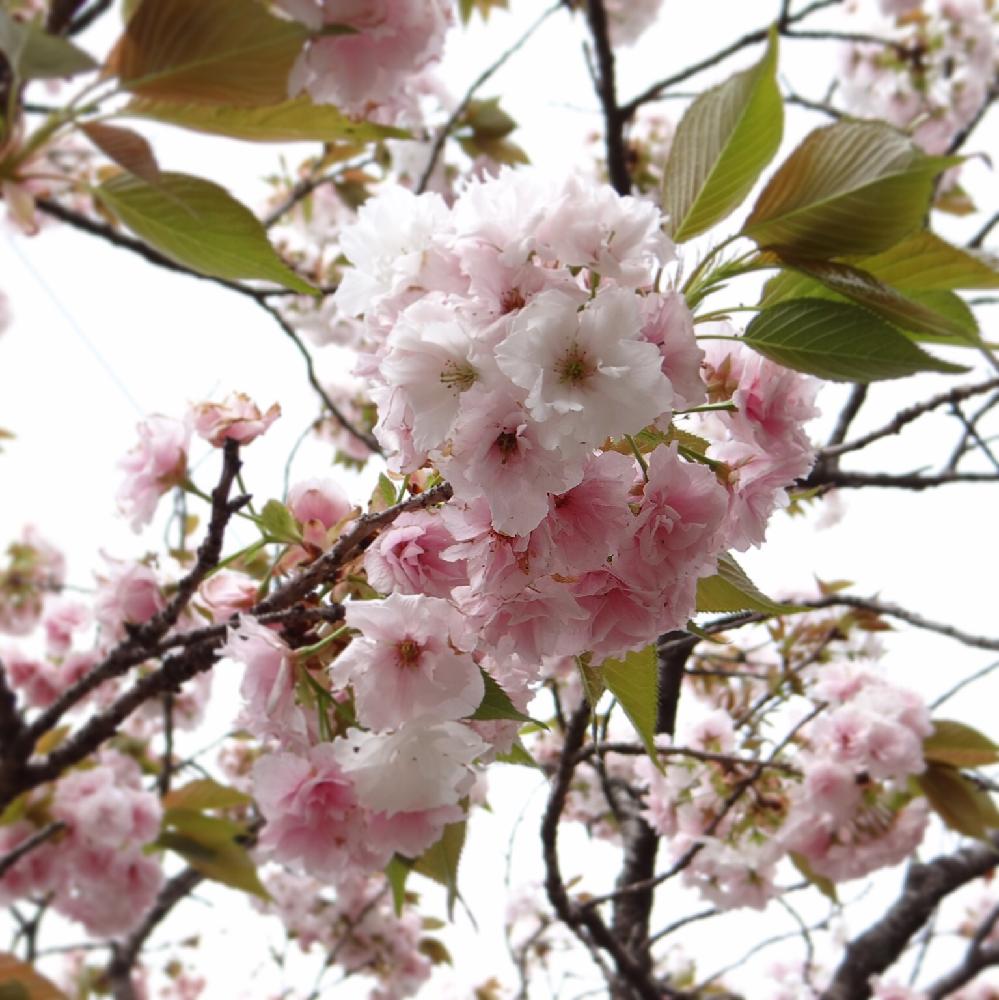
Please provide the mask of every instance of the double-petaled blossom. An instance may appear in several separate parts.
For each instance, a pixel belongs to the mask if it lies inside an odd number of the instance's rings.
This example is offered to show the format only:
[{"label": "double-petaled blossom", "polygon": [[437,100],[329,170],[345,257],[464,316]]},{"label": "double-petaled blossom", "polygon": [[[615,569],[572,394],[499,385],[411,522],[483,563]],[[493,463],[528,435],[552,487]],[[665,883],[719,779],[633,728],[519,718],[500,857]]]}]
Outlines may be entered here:
[{"label": "double-petaled blossom", "polygon": [[132,529],[138,531],[152,520],[159,498],[172,488],[182,484],[186,479],[191,427],[189,421],[180,421],[164,416],[152,415],[138,425],[139,441],[118,464],[125,473],[125,478],[118,490],[117,497],[119,508],[129,519]]},{"label": "double-petaled blossom", "polygon": [[193,427],[197,433],[215,447],[221,447],[226,440],[232,440],[244,445],[248,444],[264,433],[281,414],[280,406],[276,403],[272,404],[265,413],[261,413],[256,403],[243,393],[230,393],[222,403],[202,402],[192,406]]},{"label": "double-petaled blossom", "polygon": [[334,662],[331,673],[334,684],[352,686],[359,723],[373,730],[390,730],[416,719],[439,721],[459,719],[472,714],[482,701],[485,686],[479,668],[469,653],[476,642],[463,615],[450,604],[440,598],[394,593],[383,600],[348,603],[346,611],[346,624],[362,632]]}]

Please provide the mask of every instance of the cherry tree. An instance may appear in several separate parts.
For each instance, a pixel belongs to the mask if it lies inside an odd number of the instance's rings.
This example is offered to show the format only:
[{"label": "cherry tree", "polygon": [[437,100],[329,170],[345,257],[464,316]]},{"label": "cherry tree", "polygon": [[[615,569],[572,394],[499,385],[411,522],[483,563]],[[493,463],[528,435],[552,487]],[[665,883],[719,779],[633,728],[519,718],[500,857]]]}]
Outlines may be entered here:
[{"label": "cherry tree", "polygon": [[[508,963],[481,970],[477,998],[601,995],[622,998],[985,999],[999,995],[999,901],[989,883],[999,857],[999,814],[991,797],[999,746],[946,703],[992,668],[948,673],[935,700],[889,669],[892,625],[935,633],[971,650],[997,651],[999,639],[935,617],[930,583],[923,609],[881,598],[878,571],[769,596],[750,579],[780,518],[815,515],[852,491],[890,490],[915,524],[928,494],[999,480],[993,424],[999,377],[986,320],[999,272],[986,248],[997,218],[973,175],[997,85],[996,9],[988,0],[821,0],[760,4],[760,27],[623,98],[616,77],[633,44],[669,26],[657,0],[565,0],[541,11],[456,100],[434,75],[445,48],[478,22],[512,16],[503,0],[89,0],[9,0],[0,10],[0,190],[7,226],[25,240],[60,225],[248,300],[300,354],[326,462],[295,482],[255,457],[282,409],[238,392],[142,420],[109,503],[138,536],[130,557],[94,546],[93,585],[78,593],[45,525],[4,523],[8,554],[0,570],[0,893],[12,939],[0,962],[0,997],[215,996],[206,949],[169,943],[205,918],[194,896],[241,893],[312,962],[313,983],[286,976],[280,996],[320,998],[362,980],[377,998],[441,994],[450,930],[421,908],[431,883],[443,887],[449,914],[488,905],[460,861],[496,772],[548,783],[535,850],[545,874],[508,903]],[[570,171],[552,172],[515,141],[517,124],[488,84],[547,21],[580,31],[603,129]],[[151,123],[242,142],[307,143],[311,154],[272,180],[270,202],[250,209],[214,180],[162,168],[143,127]],[[839,73],[823,97],[803,97],[781,67],[795,45],[837,52]],[[566,842],[581,827],[616,868],[604,886],[577,881]],[[919,469],[899,468],[883,445],[944,415],[953,436],[924,436]],[[917,385],[885,419],[876,382]],[[779,940],[797,942],[763,973],[745,961]],[[874,913],[860,901],[863,884],[901,887]],[[0,331],[18,311],[17,288],[0,291]],[[221,673],[238,671],[239,705],[226,705]],[[734,936],[721,929],[736,911],[762,914]],[[323,359],[350,354],[349,375],[324,376]],[[245,489],[244,467],[273,484],[263,497]],[[104,52],[91,43],[115,17],[117,40]]]}]

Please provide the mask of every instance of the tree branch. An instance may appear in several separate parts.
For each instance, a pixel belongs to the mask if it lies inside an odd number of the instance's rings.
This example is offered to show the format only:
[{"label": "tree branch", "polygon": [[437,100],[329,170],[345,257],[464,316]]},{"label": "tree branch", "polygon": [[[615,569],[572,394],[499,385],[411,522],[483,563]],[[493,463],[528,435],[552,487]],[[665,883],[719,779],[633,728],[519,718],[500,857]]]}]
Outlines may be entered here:
[{"label": "tree branch", "polygon": [[55,821],[39,829],[16,847],[0,858],[0,879],[4,876],[18,861],[66,828],[65,824],[61,821]]},{"label": "tree branch", "polygon": [[595,81],[595,88],[601,104],[605,126],[605,145],[609,178],[612,186],[621,195],[630,194],[631,180],[624,140],[624,127],[625,119],[617,103],[615,72],[615,59],[609,36],[606,12],[602,0],[586,0],[587,20],[596,52],[598,72]]},{"label": "tree branch", "polygon": [[555,4],[542,13],[528,28],[512,46],[503,53],[476,78],[466,92],[462,99],[436,135],[430,150],[428,160],[416,186],[415,193],[420,194],[425,191],[448,137],[469,106],[473,97],[478,91],[512,56],[518,52],[543,23],[563,6],[562,0],[558,0]]},{"label": "tree branch", "polygon": [[867,1000],[872,994],[870,979],[888,969],[899,957],[913,936],[930,916],[941,900],[960,887],[992,870],[999,859],[999,852],[994,843],[966,848],[953,855],[939,857],[926,864],[915,863],[910,867],[901,896],[875,924],[847,945],[844,956],[821,1000]]}]

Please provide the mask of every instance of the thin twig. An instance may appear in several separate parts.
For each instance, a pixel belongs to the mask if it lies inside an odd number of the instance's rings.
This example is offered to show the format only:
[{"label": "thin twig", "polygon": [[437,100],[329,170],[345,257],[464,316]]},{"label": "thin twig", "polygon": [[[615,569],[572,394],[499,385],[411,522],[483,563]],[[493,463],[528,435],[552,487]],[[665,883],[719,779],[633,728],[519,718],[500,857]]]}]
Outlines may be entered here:
[{"label": "thin twig", "polygon": [[[999,376],[974,385],[957,387],[899,411],[891,421],[882,427],[849,441],[843,441],[851,419],[843,420],[848,414],[846,406],[842,412],[836,431],[830,439],[830,443],[820,453],[820,458],[838,457],[844,454],[861,449],[882,438],[897,434],[908,424],[925,414],[946,405],[955,405],[967,399],[999,387]],[[850,403],[854,401],[859,389],[866,390],[867,386],[857,385],[851,394]]]},{"label": "thin twig", "polygon": [[17,846],[0,858],[0,879],[4,876],[18,861],[66,828],[62,821],[55,821],[38,830]]},{"label": "thin twig", "polygon": [[480,74],[468,89],[462,99],[436,135],[426,164],[415,189],[417,194],[423,193],[426,189],[448,137],[467,109],[475,94],[513,55],[517,53],[543,23],[563,6],[562,0],[558,1],[535,20],[514,44]]}]

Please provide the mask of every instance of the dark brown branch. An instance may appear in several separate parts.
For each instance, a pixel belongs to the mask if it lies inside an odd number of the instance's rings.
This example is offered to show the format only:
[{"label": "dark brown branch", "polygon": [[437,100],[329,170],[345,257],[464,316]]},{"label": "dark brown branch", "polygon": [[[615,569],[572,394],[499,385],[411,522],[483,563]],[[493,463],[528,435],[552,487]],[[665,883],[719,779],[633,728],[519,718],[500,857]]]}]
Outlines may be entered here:
[{"label": "dark brown branch", "polygon": [[173,908],[186,897],[205,877],[190,866],[174,876],[163,886],[152,909],[147,913],[139,927],[123,942],[114,945],[107,971],[113,996],[117,1000],[136,1000],[137,996],[132,981],[132,970],[144,944],[157,926],[163,921]]},{"label": "dark brown branch", "polygon": [[858,383],[851,388],[849,396],[839,413],[836,424],[829,440],[827,447],[841,444],[845,439],[850,427],[866,400],[868,394],[869,386],[864,383]]},{"label": "dark brown branch", "polygon": [[545,885],[548,898],[557,915],[577,936],[589,938],[611,956],[619,976],[641,1000],[660,1000],[672,992],[657,985],[643,967],[615,936],[595,911],[577,905],[570,899],[561,872],[557,847],[558,832],[575,769],[575,756],[582,747],[590,714],[588,705],[584,702],[572,715],[564,735],[563,749],[553,782],[542,823],[541,836],[546,875]]},{"label": "dark brown branch", "polygon": [[91,7],[84,10],[76,16],[66,30],[66,36],[75,36],[85,30],[104,14],[112,8],[115,0],[96,0]]},{"label": "dark brown branch", "polygon": [[18,709],[16,694],[8,684],[6,670],[2,660],[0,660],[0,750],[6,752],[9,745],[15,742],[23,727],[23,720]]},{"label": "dark brown branch", "polygon": [[315,588],[331,583],[335,579],[341,567],[365,550],[380,530],[403,513],[423,509],[445,502],[451,498],[452,490],[449,483],[441,484],[382,511],[361,516],[347,533],[341,536],[330,550],[310,565],[297,577],[277,589],[254,609],[254,614],[264,614],[285,609],[298,601]]},{"label": "dark brown branch", "polygon": [[22,757],[26,756],[39,738],[57,725],[63,715],[104,682],[125,673],[128,669],[150,658],[157,644],[176,623],[201,583],[220,560],[225,531],[229,521],[235,512],[247,502],[247,496],[230,501],[229,496],[241,466],[238,442],[226,440],[223,450],[223,468],[218,482],[212,492],[212,512],[205,538],[198,550],[197,560],[193,568],[178,584],[176,593],[164,609],[148,621],[132,628],[127,638],[121,643],[98,665],[65,691],[26,728],[17,743],[17,749]]},{"label": "dark brown branch", "polygon": [[906,474],[870,473],[839,470],[816,466],[810,475],[800,482],[804,488],[818,487],[837,488],[891,488],[918,491],[961,482],[999,482],[999,474],[993,473],[959,472],[947,472],[936,474],[910,473]]},{"label": "dark brown branch", "polygon": [[18,861],[46,842],[58,833],[65,829],[65,824],[61,821],[55,821],[41,828],[13,849],[0,858],[0,879],[4,876]]},{"label": "dark brown branch", "polygon": [[626,119],[623,115],[617,101],[615,72],[615,59],[610,40],[606,13],[602,0],[586,0],[586,14],[596,53],[597,67],[595,86],[602,110],[605,128],[605,145],[608,173],[611,184],[619,195],[628,195],[631,189],[631,181],[624,139],[624,126]]},{"label": "dark brown branch", "polygon": [[992,844],[968,847],[953,855],[939,857],[926,864],[915,863],[910,867],[901,896],[875,924],[848,944],[843,958],[821,1000],[866,1000],[872,995],[870,979],[886,970],[897,960],[912,938],[931,915],[941,900],[962,886],[992,870],[999,859],[999,851]]},{"label": "dark brown branch", "polygon": [[972,249],[977,249],[982,247],[985,241],[999,222],[999,212],[995,212],[975,234],[968,243],[968,247]]}]

